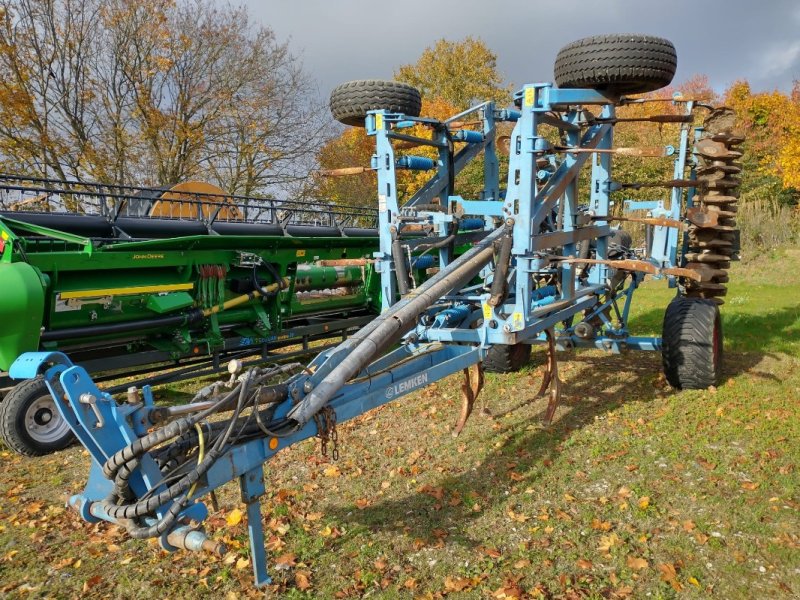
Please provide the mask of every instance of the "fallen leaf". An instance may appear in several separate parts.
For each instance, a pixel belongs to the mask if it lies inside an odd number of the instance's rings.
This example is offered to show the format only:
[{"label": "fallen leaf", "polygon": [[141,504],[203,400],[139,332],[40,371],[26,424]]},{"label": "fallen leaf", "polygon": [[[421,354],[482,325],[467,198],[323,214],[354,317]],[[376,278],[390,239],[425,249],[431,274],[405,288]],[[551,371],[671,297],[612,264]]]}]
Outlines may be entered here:
[{"label": "fallen leaf", "polygon": [[639,508],[643,510],[647,508],[649,508],[648,507],[650,503],[650,498],[649,496],[645,496],[641,498],[640,497],[638,504]]},{"label": "fallen leaf", "polygon": [[445,590],[448,592],[461,592],[470,590],[473,586],[473,580],[469,578],[457,578],[455,579],[448,576],[444,579]]},{"label": "fallen leaf", "polygon": [[226,518],[226,521],[229,526],[233,526],[237,525],[241,522],[243,517],[243,513],[240,509],[236,508],[229,513]]},{"label": "fallen leaf", "polygon": [[326,467],[323,471],[324,476],[333,478],[334,477],[338,477],[341,475],[341,471],[337,465],[331,465]]},{"label": "fallen leaf", "polygon": [[293,553],[285,553],[275,559],[274,563],[278,569],[288,569],[296,564],[296,555]]},{"label": "fallen leaf", "polygon": [[751,482],[747,481],[749,482],[743,482],[741,485],[742,488],[749,491],[753,491],[757,489],[760,485],[760,483],[758,482]]},{"label": "fallen leaf", "polygon": [[604,531],[610,531],[612,527],[611,523],[608,521],[602,521],[594,517],[590,526],[594,529]]},{"label": "fallen leaf", "polygon": [[634,570],[641,570],[646,568],[650,565],[645,559],[637,557],[629,556],[627,558],[627,566]]},{"label": "fallen leaf", "polygon": [[96,575],[91,577],[84,583],[83,588],[83,593],[87,593],[90,589],[96,586],[103,581],[101,575]]},{"label": "fallen leaf", "polygon": [[310,578],[310,572],[306,571],[297,571],[295,574],[295,583],[298,589],[305,591],[311,587]]},{"label": "fallen leaf", "polygon": [[598,548],[602,552],[609,552],[611,548],[617,546],[621,545],[621,539],[614,533],[609,534],[611,535],[606,536],[602,536]]},{"label": "fallen leaf", "polygon": [[580,568],[585,570],[589,570],[593,568],[593,563],[590,561],[586,559],[579,559],[576,564]]}]

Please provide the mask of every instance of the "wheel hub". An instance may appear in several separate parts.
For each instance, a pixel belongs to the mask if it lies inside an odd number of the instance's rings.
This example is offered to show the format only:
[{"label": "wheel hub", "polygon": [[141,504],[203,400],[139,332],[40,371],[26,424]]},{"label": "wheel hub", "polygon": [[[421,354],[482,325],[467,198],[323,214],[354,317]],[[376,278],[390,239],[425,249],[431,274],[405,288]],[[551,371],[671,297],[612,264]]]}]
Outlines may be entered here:
[{"label": "wheel hub", "polygon": [[68,433],[69,427],[67,423],[58,412],[52,398],[48,395],[39,397],[33,401],[25,412],[24,422],[27,435],[36,442],[44,444],[55,443]]}]

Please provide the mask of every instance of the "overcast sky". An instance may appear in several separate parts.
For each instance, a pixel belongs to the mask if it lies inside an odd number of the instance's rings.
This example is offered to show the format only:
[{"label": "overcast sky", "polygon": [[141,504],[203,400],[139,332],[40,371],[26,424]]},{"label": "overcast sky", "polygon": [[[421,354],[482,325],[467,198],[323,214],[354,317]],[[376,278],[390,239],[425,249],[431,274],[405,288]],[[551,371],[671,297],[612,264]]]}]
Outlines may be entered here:
[{"label": "overcast sky", "polygon": [[352,0],[238,0],[244,2],[255,20],[272,28],[280,40],[289,40],[293,53],[302,59],[306,72],[315,80],[324,99],[336,84],[352,79],[390,78],[398,66],[416,61],[424,49],[439,39],[459,40],[469,35],[480,37],[497,54],[499,68],[508,83],[519,84],[552,80],[553,60],[559,48],[577,38],[604,33],[646,33],[668,38],[675,44],[678,54],[677,83],[697,73],[707,74],[713,87],[722,92],[734,79],[747,78],[754,89],[790,89],[793,79],[800,79],[800,0],[489,0],[399,0],[395,2]]}]

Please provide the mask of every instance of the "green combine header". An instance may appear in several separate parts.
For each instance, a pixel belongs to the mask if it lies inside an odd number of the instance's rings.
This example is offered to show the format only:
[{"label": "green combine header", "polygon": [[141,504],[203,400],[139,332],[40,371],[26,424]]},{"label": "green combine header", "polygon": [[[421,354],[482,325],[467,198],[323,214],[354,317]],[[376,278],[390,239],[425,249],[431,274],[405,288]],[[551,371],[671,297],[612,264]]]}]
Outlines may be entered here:
[{"label": "green combine header", "polygon": [[[258,359],[269,359],[276,348],[342,336],[371,320],[380,308],[380,287],[370,261],[378,243],[376,211],[232,196],[206,184],[191,182],[163,190],[65,182],[0,175],[0,371],[4,372],[21,353],[34,350],[63,350],[102,380],[147,373],[151,382],[178,380],[218,370],[222,360],[258,355]],[[0,435],[11,449],[33,456],[69,445],[72,433],[59,416],[41,379],[15,386],[3,373],[0,386],[9,391],[0,405]]]}]

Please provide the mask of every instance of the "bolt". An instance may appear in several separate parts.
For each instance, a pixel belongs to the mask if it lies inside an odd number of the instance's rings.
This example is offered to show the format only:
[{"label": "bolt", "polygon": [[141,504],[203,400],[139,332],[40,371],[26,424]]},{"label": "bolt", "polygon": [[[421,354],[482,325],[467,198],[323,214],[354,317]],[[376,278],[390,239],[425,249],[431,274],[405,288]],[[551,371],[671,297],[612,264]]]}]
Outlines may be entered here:
[{"label": "bolt", "polygon": [[303,385],[303,389],[305,393],[309,393],[314,389],[314,385],[313,384],[310,380],[306,380]]}]

